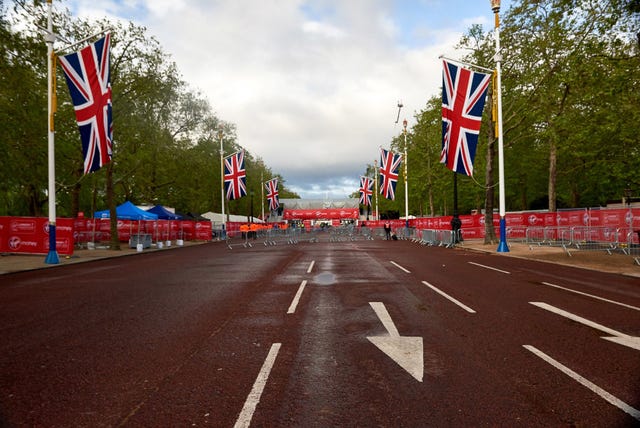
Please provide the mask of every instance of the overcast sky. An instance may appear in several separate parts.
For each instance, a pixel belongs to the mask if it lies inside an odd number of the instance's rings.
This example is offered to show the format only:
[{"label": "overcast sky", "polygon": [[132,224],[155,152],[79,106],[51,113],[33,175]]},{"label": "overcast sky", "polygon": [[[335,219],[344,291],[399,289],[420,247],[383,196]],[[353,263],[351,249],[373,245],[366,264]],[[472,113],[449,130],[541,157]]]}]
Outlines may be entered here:
[{"label": "overcast sky", "polygon": [[[380,146],[388,147],[393,136],[400,133],[404,117],[412,127],[415,113],[423,108],[430,97],[439,95],[441,80],[441,55],[460,57],[454,48],[463,33],[473,24],[482,24],[487,31],[494,26],[489,0],[94,0],[71,0],[64,3],[77,16],[85,18],[119,18],[146,26],[176,63],[185,81],[205,95],[220,118],[237,126],[238,143],[265,162],[274,172],[282,175],[288,187],[304,198],[344,198],[358,189],[360,176],[377,157]],[[403,104],[399,124],[395,124],[400,99]],[[511,2],[502,1],[503,14]]]}]

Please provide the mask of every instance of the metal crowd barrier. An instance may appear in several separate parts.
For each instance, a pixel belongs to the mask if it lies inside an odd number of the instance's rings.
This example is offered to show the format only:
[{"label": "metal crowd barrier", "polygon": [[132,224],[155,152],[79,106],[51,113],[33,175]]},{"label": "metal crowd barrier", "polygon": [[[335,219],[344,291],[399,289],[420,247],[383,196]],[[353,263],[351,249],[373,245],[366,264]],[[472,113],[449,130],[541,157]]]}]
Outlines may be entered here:
[{"label": "metal crowd barrier", "polygon": [[598,227],[588,226],[574,226],[572,227],[529,227],[526,231],[526,243],[530,245],[547,246],[561,246],[570,257],[572,250],[599,251],[605,251],[609,254],[616,252],[634,257],[636,263],[640,265],[640,240],[639,232],[629,228]]},{"label": "metal crowd barrier", "polygon": [[443,246],[450,248],[461,242],[462,242],[462,230],[460,229],[455,231],[449,230],[442,230],[424,229],[419,231],[419,239],[415,239],[415,241],[423,245],[432,246]]}]

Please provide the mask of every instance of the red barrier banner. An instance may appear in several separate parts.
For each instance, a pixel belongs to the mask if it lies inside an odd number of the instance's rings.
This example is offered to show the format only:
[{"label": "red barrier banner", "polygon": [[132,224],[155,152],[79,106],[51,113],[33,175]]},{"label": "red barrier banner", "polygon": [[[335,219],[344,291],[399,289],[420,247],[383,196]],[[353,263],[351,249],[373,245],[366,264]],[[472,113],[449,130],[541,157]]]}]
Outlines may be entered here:
[{"label": "red barrier banner", "polygon": [[359,212],[358,208],[345,208],[341,209],[286,209],[283,214],[283,220],[308,220],[331,219],[357,219],[359,216]]},{"label": "red barrier banner", "polygon": [[[40,217],[0,217],[0,252],[39,254],[47,254],[49,251],[49,223],[48,218]],[[62,255],[72,255],[74,247],[74,219],[56,218],[56,252]]]},{"label": "red barrier banner", "polygon": [[212,238],[212,223],[209,221],[196,221],[194,226],[195,232],[194,239],[197,240],[210,241]]}]

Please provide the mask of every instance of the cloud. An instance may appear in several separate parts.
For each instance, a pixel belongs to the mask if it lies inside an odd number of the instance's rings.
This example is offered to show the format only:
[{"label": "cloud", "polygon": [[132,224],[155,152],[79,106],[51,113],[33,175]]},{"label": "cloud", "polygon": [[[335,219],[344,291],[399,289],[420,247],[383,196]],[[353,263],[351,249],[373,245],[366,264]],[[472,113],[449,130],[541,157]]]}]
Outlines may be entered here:
[{"label": "cloud", "polygon": [[[377,157],[379,145],[387,147],[393,137],[401,132],[401,124],[395,124],[398,99],[404,103],[400,123],[405,116],[411,126],[415,112],[423,108],[430,97],[438,94],[441,78],[440,53],[452,54],[464,28],[426,28],[415,15],[433,10],[435,2],[411,2],[388,0],[264,0],[122,0],[106,3],[114,15],[130,14],[139,23],[146,26],[178,64],[185,80],[208,97],[214,110],[222,119],[237,124],[238,142],[255,156],[261,157],[270,168],[284,177],[287,185],[304,197],[332,196],[343,197],[357,190],[360,176]],[[406,16],[414,16],[411,25],[400,21],[400,11]],[[418,8],[414,10],[401,10],[400,6]]]}]

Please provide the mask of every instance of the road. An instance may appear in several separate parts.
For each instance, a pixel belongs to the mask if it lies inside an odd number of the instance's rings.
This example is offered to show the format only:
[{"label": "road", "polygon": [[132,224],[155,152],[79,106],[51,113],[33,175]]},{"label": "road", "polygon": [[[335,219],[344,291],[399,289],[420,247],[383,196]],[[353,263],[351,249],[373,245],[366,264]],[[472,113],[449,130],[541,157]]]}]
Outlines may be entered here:
[{"label": "road", "polygon": [[349,241],[227,248],[222,242],[79,264],[38,271],[0,275],[0,426],[136,426],[297,427],[359,426],[413,427],[436,426],[639,426],[640,417],[640,279],[458,249],[424,247],[405,241]]}]

